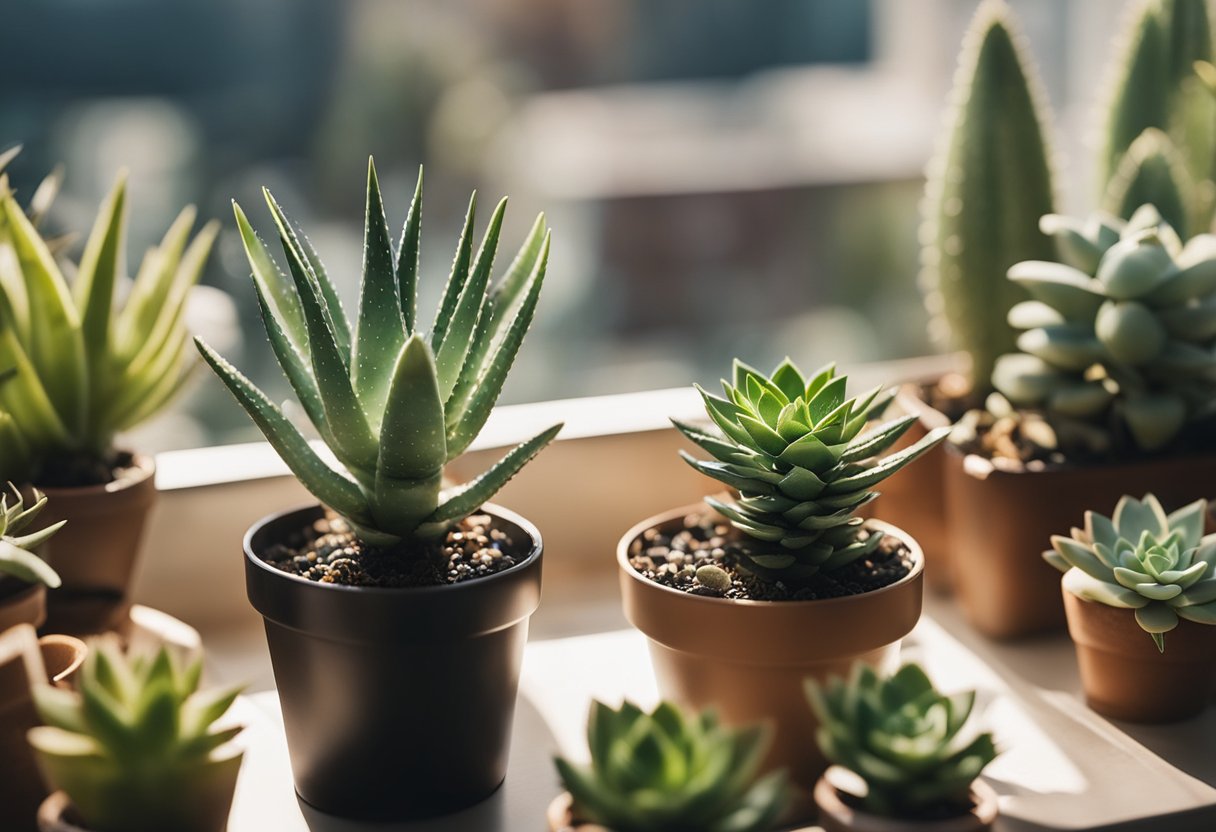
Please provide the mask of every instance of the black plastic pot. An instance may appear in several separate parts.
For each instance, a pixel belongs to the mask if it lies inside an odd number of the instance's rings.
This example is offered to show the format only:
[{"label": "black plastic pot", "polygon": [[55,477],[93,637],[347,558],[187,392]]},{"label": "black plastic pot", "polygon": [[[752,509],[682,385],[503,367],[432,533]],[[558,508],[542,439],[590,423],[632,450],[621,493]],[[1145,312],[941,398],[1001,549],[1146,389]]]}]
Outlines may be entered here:
[{"label": "black plastic pot", "polygon": [[518,545],[532,545],[521,563],[495,575],[455,585],[404,589],[361,588],[317,583],[282,572],[261,560],[257,554],[322,517],[322,507],[315,506],[271,516],[252,527],[244,541],[247,589],[251,603],[263,616],[282,710],[296,788],[301,799],[324,813],[355,819],[408,820],[449,813],[481,801],[495,791],[505,778],[512,720],[529,618],[540,602],[542,543],[537,529],[517,514],[488,504],[483,508]]}]

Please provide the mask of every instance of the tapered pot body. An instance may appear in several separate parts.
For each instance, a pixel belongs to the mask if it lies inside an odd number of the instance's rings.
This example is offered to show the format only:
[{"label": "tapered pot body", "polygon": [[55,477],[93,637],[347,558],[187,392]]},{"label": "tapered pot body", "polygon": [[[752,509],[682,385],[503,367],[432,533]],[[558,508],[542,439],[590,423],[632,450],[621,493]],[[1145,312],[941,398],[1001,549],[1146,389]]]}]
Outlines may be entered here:
[{"label": "tapered pot body", "polygon": [[662,696],[697,710],[712,706],[726,722],[740,725],[769,721],[775,730],[765,769],[788,768],[795,783],[808,791],[826,765],[813,740],[816,723],[805,696],[804,679],[847,675],[857,660],[884,667],[896,662],[900,640],[914,627],[922,611],[923,555],[913,540],[893,526],[873,520],[868,523],[902,540],[911,549],[914,565],[907,576],[884,588],[854,596],[812,601],[740,601],[691,595],[654,582],[634,570],[627,556],[632,542],[651,527],[677,532],[684,517],[703,508],[693,505],[649,519],[628,532],[617,548],[625,617],[648,637],[651,659]]},{"label": "tapered pot body", "polygon": [[1064,534],[1083,523],[1085,510],[1110,513],[1122,495],[1155,494],[1169,511],[1200,498],[1211,498],[1216,490],[1216,456],[1208,455],[1142,460],[1130,463],[1095,466],[1064,466],[1039,470],[995,468],[989,460],[947,448],[942,457],[946,467],[946,497],[955,592],[968,619],[979,630],[992,638],[1007,639],[1064,629],[1064,610],[1060,598],[1059,572],[1041,558],[1053,534]]},{"label": "tapered pot body", "polygon": [[988,832],[999,814],[998,797],[984,781],[977,780],[971,788],[972,809],[967,813],[953,817],[929,820],[905,820],[880,816],[855,808],[843,799],[839,790],[824,775],[816,784],[814,792],[815,802],[819,810],[819,822],[824,832]]},{"label": "tapered pot body", "polygon": [[19,624],[29,624],[36,628],[41,627],[46,618],[46,587],[40,584],[28,584],[10,576],[2,576],[0,580],[0,633]]},{"label": "tapered pot body", "polygon": [[131,604],[130,590],[147,520],[156,500],[155,465],[150,457],[135,455],[132,464],[119,479],[105,485],[71,488],[44,488],[49,503],[37,520],[40,528],[63,519],[68,524],[42,546],[40,553],[61,576],[63,583],[48,599],[47,629],[52,632],[88,635],[122,628]]},{"label": "tapered pot body", "polygon": [[478,802],[498,788],[505,776],[513,713],[529,618],[540,602],[542,543],[536,528],[514,513],[487,504],[484,509],[522,550],[521,563],[495,575],[455,585],[404,589],[362,588],[316,583],[283,572],[265,563],[259,554],[323,517],[319,505],[272,516],[252,528],[245,541],[247,591],[253,606],[263,615],[284,721],[296,788],[301,798],[322,812],[348,818],[401,820],[445,814]]},{"label": "tapered pot body", "polygon": [[[46,795],[46,789],[38,774],[33,752],[26,739],[27,731],[40,723],[30,693],[31,678],[24,662],[18,656],[0,664],[0,760],[4,762],[0,779],[0,828],[14,832],[27,832],[36,828],[36,814],[40,803]],[[47,678],[38,681],[48,681],[61,686],[69,686],[86,653],[85,643],[71,637],[52,635],[41,638],[38,643]]]},{"label": "tapered pot body", "polygon": [[1076,646],[1079,670],[1087,704],[1094,710],[1108,717],[1134,722],[1157,723],[1177,721],[1196,716],[1203,711],[1216,693],[1216,627],[1182,620],[1177,628],[1165,634],[1165,651],[1159,651],[1151,637],[1136,622],[1133,610],[1113,607],[1081,599],[1063,590],[1069,632]]}]

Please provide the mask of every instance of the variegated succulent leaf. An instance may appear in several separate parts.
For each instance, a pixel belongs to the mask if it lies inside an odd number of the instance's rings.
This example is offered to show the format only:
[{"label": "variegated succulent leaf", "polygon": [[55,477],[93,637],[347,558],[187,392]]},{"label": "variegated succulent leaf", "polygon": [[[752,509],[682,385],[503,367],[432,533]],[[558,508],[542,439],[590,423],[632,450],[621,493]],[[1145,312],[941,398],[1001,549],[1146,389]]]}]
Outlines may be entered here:
[{"label": "variegated succulent leaf", "polygon": [[473,244],[476,198],[470,206],[440,307],[429,334],[416,321],[422,197],[421,170],[396,252],[392,243],[374,163],[369,160],[365,214],[363,273],[358,316],[352,329],[315,251],[270,194],[265,195],[279,234],[287,269],[279,269],[239,206],[234,206],[266,329],[277,359],[311,423],[343,470],[329,466],[313,451],[301,433],[265,395],[205,343],[198,342],[200,352],[307,489],[322,502],[346,518],[365,544],[393,548],[404,541],[437,537],[489,499],[557,434],[560,424],[517,446],[472,483],[444,492],[441,487],[444,466],[467,448],[484,426],[533,319],[547,268],[550,240],[541,217],[503,278],[496,285],[490,282],[507,200],[500,203],[479,246]]},{"label": "variegated succulent leaf", "polygon": [[723,381],[724,397],[715,396],[699,388],[709,416],[721,433],[715,433],[677,421],[675,427],[713,458],[705,461],[681,451],[682,458],[696,470],[733,488],[739,496],[731,502],[710,498],[706,501],[752,540],[746,548],[746,567],[764,579],[803,580],[819,572],[841,567],[875,550],[882,535],[874,530],[861,537],[861,519],[854,516],[855,511],[878,496],[874,486],[945,439],[949,429],[937,429],[909,447],[882,456],[913,423],[912,416],[876,424],[890,393],[879,387],[860,399],[847,396],[847,379],[831,364],[807,378],[788,357],[768,376],[736,360],[732,382]]},{"label": "variegated succulent leaf", "polygon": [[1116,607],[1134,610],[1138,625],[1153,638],[1159,650],[1165,650],[1165,634],[1178,626],[1181,618],[1203,624],[1216,624],[1216,535],[1203,535],[1208,502],[1200,499],[1167,514],[1155,496],[1149,493],[1139,500],[1124,495],[1110,518],[1088,510],[1083,528],[1074,528],[1069,536],[1052,536],[1052,550],[1043,553],[1046,560],[1064,572],[1063,586],[1079,598]]},{"label": "variegated succulent leaf", "polygon": [[775,827],[789,797],[784,771],[757,778],[757,773],[770,739],[766,728],[733,728],[722,725],[711,711],[692,715],[665,701],[649,713],[627,701],[615,709],[597,701],[592,703],[587,730],[591,764],[582,766],[560,757],[554,760],[560,776],[572,796],[576,819],[619,832],[666,832],[685,829],[709,832],[767,832]]},{"label": "variegated succulent leaf", "polygon": [[854,771],[866,784],[866,793],[861,798],[866,808],[877,815],[901,818],[969,806],[969,787],[998,753],[991,733],[975,731],[968,725],[976,699],[974,690],[949,695],[939,692],[919,664],[905,664],[891,676],[882,676],[869,665],[858,662],[848,680],[834,677],[823,684],[809,679],[805,685],[809,701],[820,723],[815,737],[827,761]]}]

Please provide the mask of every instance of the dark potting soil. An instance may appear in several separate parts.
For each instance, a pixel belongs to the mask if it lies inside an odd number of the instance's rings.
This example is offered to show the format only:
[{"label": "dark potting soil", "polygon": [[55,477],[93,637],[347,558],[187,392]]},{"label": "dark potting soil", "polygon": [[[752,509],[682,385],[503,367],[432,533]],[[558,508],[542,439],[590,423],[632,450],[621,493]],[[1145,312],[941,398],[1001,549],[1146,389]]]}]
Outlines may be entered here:
[{"label": "dark potting soil", "polygon": [[35,485],[40,488],[73,488],[105,485],[123,479],[136,467],[133,455],[125,451],[113,451],[101,457],[86,455],[46,459],[34,479]]},{"label": "dark potting soil", "polygon": [[[888,535],[883,537],[872,555],[829,573],[820,573],[795,584],[763,580],[746,570],[743,555],[751,541],[718,517],[705,512],[686,515],[680,530],[673,535],[656,528],[649,529],[632,542],[629,554],[630,564],[644,576],[658,583],[695,595],[745,600],[814,600],[856,595],[882,588],[898,581],[910,572],[912,565],[910,550],[900,540]],[[729,583],[698,579],[697,570],[705,566],[716,567],[729,577]],[[721,577],[715,569],[703,578]],[[863,526],[862,537],[868,533]]]},{"label": "dark potting soil", "polygon": [[353,586],[395,588],[445,585],[488,576],[514,566],[526,556],[506,533],[493,527],[493,517],[474,513],[449,530],[445,538],[410,548],[383,549],[367,546],[360,541],[341,517],[326,516],[292,536],[287,542],[271,545],[263,555],[264,561],[280,570],[318,582]]}]

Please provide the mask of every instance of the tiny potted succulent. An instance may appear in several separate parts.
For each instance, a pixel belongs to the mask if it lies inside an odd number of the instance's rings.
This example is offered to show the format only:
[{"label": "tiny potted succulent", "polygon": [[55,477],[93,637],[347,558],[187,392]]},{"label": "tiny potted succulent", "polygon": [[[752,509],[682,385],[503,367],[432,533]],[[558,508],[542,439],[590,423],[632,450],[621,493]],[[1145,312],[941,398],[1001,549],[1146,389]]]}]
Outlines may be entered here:
[{"label": "tiny potted succulent", "polygon": [[712,710],[689,716],[665,701],[648,713],[627,701],[617,710],[597,701],[592,703],[587,729],[590,765],[579,765],[560,757],[554,761],[567,792],[555,799],[548,809],[549,832],[768,832],[776,827],[789,798],[785,772],[777,771],[756,779],[770,734],[764,727],[730,728],[721,725]]},{"label": "tiny potted succulent", "polygon": [[[920,617],[924,560],[915,540],[890,525],[856,516],[855,511],[878,496],[872,489],[888,476],[944,440],[948,428],[936,429],[908,449],[882,456],[916,419],[909,415],[870,427],[892,396],[879,388],[860,398],[847,397],[847,378],[829,366],[806,378],[788,358],[769,377],[737,360],[723,399],[699,389],[716,430],[676,422],[677,429],[714,458],[706,461],[681,452],[691,467],[735,489],[734,495],[707,498],[708,507],[690,506],[653,517],[626,533],[617,551],[626,617],[649,638],[651,655],[662,694],[686,707],[714,707],[730,725],[772,721],[776,728],[768,765],[788,768],[795,783],[810,786],[823,768],[823,760],[801,739],[815,728],[803,696],[803,678],[844,672],[858,659],[878,663],[890,656]],[[791,638],[791,633],[826,633],[832,638]]]},{"label": "tiny potted succulent", "polygon": [[34,492],[34,504],[27,507],[23,496],[10,482],[7,493],[0,494],[0,633],[20,623],[27,623],[39,628],[44,623],[46,616],[46,589],[60,587],[60,577],[34,550],[53,536],[65,525],[66,521],[61,521],[32,532],[28,528],[47,505],[48,499],[40,493]]},{"label": "tiny potted succulent", "polygon": [[[184,209],[159,244],[148,251],[121,308],[114,302],[125,273],[126,181],[122,174],[103,203],[79,262],[64,266],[34,223],[39,216],[22,208],[6,185],[0,185],[0,260],[7,279],[0,280],[0,370],[8,374],[0,384],[0,470],[6,478],[48,493],[52,503],[41,519],[47,525],[71,517],[71,526],[44,549],[45,557],[63,578],[63,586],[49,601],[50,628],[58,632],[92,633],[120,626],[129,604],[129,590],[144,525],[155,497],[152,459],[116,447],[114,438],[159,412],[181,387],[192,364],[184,318],[186,300],[205,263],[218,226],[207,225],[191,240],[195,210]],[[70,286],[64,271],[76,274]]]},{"label": "tiny potted succulent", "polygon": [[1216,534],[1203,535],[1208,502],[1200,499],[1167,515],[1157,498],[1149,493],[1141,500],[1122,496],[1111,518],[1087,510],[1083,529],[1072,528],[1071,536],[1053,536],[1044,558],[1065,573],[1062,584],[1069,629],[1076,646],[1082,683],[1089,706],[1103,715],[1136,722],[1164,722],[1188,718],[1202,711],[1216,691],[1216,626],[1216,576]]},{"label": "tiny potted succulent", "polygon": [[1208,493],[1216,451],[1210,438],[1216,401],[1216,237],[1204,233],[1184,242],[1153,206],[1143,206],[1127,223],[1102,214],[1082,222],[1052,215],[1043,218],[1043,228],[1058,240],[1062,261],[1029,261],[1014,265],[1008,276],[1031,296],[1010,311],[1010,321],[1021,331],[1017,352],[1000,357],[992,376],[998,393],[989,398],[988,415],[970,414],[954,431],[952,442],[968,454],[962,464],[948,468],[946,484],[952,534],[956,591],[969,619],[985,633],[1002,638],[1061,627],[1064,617],[1054,573],[1037,565],[1037,552],[1052,533],[1071,524],[1091,504],[1113,503],[1132,486],[1152,491],[1171,509]]},{"label": "tiny potted succulent", "polygon": [[[815,739],[832,766],[817,782],[814,793],[824,832],[979,832],[990,829],[998,813],[997,795],[978,776],[998,753],[991,734],[965,731],[975,703],[974,690],[947,696],[937,691],[921,666],[907,663],[889,677],[883,677],[867,666],[858,664],[847,681],[837,677],[824,684],[807,681],[807,696],[821,723]],[[862,789],[848,782],[849,771]]]},{"label": "tiny potted succulent", "polygon": [[374,167],[369,164],[362,291],[353,333],[320,261],[267,191],[266,195],[286,256],[290,278],[281,273],[239,207],[235,208],[270,343],[308,418],[344,470],[323,461],[282,411],[201,340],[200,352],[302,483],[321,503],[263,519],[250,530],[244,546],[248,597],[264,618],[298,794],[326,813],[345,817],[401,819],[451,812],[487,797],[504,779],[511,724],[528,621],[539,603],[542,540],[530,522],[486,502],[557,434],[559,424],[520,444],[476,480],[444,489],[443,466],[466,449],[485,424],[533,317],[548,264],[549,238],[542,214],[499,284],[490,281],[506,200],[496,207],[480,247],[473,248],[474,197],[435,321],[426,333],[416,311],[422,184],[420,175],[397,253],[393,251]]},{"label": "tiny potted succulent", "polygon": [[99,640],[93,645],[79,673],[76,692],[44,685],[34,688],[35,703],[44,724],[31,729],[28,736],[44,780],[55,790],[38,809],[39,832],[224,832],[243,755],[233,742],[243,728],[216,725],[239,695],[239,688],[200,690],[202,657],[183,666],[165,646],[154,655],[126,656],[109,640]]}]

